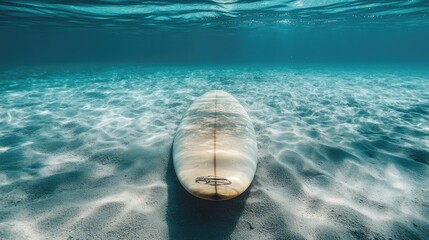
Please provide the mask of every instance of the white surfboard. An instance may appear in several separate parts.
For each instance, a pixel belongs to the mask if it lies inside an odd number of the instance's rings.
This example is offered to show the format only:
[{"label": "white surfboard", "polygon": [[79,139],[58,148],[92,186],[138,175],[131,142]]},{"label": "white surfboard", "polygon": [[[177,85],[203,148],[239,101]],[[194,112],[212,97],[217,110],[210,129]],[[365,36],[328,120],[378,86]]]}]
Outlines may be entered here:
[{"label": "white surfboard", "polygon": [[174,167],[179,180],[184,188],[194,196],[204,199],[217,201],[230,199],[236,197],[245,191],[250,185],[255,174],[257,163],[257,143],[253,126],[247,113],[239,102],[231,95],[223,91],[217,90],[208,92],[195,100],[187,111],[178,128],[173,144],[173,157]]}]

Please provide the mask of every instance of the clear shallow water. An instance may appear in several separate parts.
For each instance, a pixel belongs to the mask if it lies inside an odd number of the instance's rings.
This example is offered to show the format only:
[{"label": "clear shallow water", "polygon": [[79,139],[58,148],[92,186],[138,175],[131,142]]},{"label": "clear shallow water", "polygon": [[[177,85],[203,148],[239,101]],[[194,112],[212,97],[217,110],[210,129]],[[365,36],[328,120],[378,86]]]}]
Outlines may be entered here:
[{"label": "clear shallow water", "polygon": [[[62,238],[128,238],[217,239],[221,238],[278,239],[302,238],[313,239],[425,239],[429,231],[429,151],[429,73],[425,70],[377,68],[343,68],[313,67],[287,68],[254,66],[250,67],[163,68],[107,67],[86,69],[36,68],[2,71],[0,80],[0,238],[31,239]],[[257,136],[259,151],[256,177],[249,191],[236,200],[220,203],[201,202],[186,193],[177,182],[170,160],[170,150],[175,131],[184,113],[195,98],[212,89],[220,89],[230,92],[242,103],[253,121]]]},{"label": "clear shallow water", "polygon": [[[429,73],[427,69],[429,58],[429,3],[424,0],[400,1],[333,0],[257,1],[216,0],[212,1],[48,1],[6,1],[0,1],[0,239],[116,239],[120,238],[149,239],[386,239],[425,239],[429,234],[429,152]],[[187,194],[178,182],[171,164],[171,144],[180,119],[195,98],[212,89],[222,89],[235,95],[250,114],[257,134],[259,151],[256,177],[249,191],[236,200],[219,203],[201,201]],[[384,64],[397,64],[388,69]],[[360,63],[371,67],[357,67]]]}]

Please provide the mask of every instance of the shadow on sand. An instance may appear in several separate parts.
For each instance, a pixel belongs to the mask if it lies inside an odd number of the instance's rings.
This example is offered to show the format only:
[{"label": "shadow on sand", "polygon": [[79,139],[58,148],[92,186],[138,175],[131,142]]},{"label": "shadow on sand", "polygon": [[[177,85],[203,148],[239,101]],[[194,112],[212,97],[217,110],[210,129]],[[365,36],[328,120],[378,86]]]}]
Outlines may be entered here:
[{"label": "shadow on sand", "polygon": [[245,205],[246,200],[250,191],[250,188],[237,198],[230,200],[218,202],[203,200],[193,196],[184,189],[177,178],[173,165],[172,154],[170,155],[166,177],[168,192],[167,221],[170,239],[228,239],[235,227],[240,217]]}]

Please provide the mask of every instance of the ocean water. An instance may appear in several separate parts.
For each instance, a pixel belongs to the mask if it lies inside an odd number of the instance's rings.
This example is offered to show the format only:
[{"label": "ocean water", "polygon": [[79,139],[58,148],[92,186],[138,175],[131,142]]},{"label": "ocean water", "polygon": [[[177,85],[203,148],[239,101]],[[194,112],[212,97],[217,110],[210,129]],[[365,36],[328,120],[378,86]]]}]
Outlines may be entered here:
[{"label": "ocean water", "polygon": [[[429,239],[429,2],[424,0],[399,1],[329,0],[248,1],[244,0],[182,1],[101,1],[1,0],[0,5],[0,239],[387,239]],[[193,197],[182,188],[173,169],[171,152],[172,142],[181,119],[195,98],[214,89],[226,90],[237,98],[249,114],[255,129],[258,146],[258,165],[255,178],[249,189],[237,199],[221,202],[210,202]]]}]

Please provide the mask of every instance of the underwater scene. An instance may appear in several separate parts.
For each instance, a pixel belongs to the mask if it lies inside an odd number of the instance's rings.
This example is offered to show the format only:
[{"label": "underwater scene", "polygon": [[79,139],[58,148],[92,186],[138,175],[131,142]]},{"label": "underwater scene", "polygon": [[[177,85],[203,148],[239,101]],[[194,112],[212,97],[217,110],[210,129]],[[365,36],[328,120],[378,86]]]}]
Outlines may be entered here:
[{"label": "underwater scene", "polygon": [[[429,239],[429,1],[310,0],[262,1],[249,0],[159,1],[111,0],[69,1],[33,0],[23,1],[1,0],[0,5],[0,239],[387,239]],[[179,171],[183,164],[181,156],[200,161],[206,155],[214,156],[214,173],[190,181],[205,189],[233,188],[235,176],[221,175],[223,156],[250,156],[258,161],[255,169],[233,158],[228,158],[230,171],[247,173],[252,182],[231,199],[222,201],[202,199],[186,186],[186,178]],[[221,90],[230,94],[244,110],[249,137],[236,138],[224,130],[234,125],[237,131],[244,125],[236,117],[239,111],[215,98],[213,108],[198,109],[202,96],[212,90]],[[197,143],[207,141],[193,131],[188,142],[177,143],[193,125],[199,125],[213,148],[204,149]],[[190,124],[184,121],[194,110],[210,124],[204,125],[197,120]],[[238,144],[251,142],[254,136],[257,147],[235,148]],[[192,168],[197,172],[207,164],[202,162]]]}]

